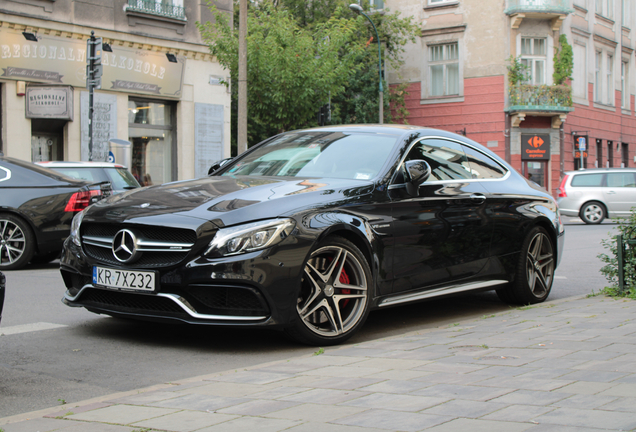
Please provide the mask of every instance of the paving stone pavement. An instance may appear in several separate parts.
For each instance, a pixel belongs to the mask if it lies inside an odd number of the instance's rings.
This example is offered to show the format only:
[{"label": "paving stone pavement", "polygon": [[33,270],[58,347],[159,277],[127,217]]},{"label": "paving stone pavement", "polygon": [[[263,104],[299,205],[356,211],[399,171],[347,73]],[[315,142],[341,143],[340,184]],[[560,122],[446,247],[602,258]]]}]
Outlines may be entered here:
[{"label": "paving stone pavement", "polygon": [[31,413],[0,419],[0,430],[7,432],[128,432],[165,431],[184,432],[281,431],[362,432],[385,431],[557,432],[636,431],[636,302],[597,296],[571,298],[475,318],[446,326],[358,344],[327,348],[313,355],[154,386],[150,388],[112,395]]}]

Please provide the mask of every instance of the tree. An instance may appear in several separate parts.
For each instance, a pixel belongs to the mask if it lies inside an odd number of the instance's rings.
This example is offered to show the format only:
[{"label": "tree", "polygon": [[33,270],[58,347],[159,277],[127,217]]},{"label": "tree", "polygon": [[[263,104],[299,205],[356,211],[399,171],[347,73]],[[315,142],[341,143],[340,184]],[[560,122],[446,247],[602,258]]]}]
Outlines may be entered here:
[{"label": "tree", "polygon": [[[334,109],[332,122],[339,123],[377,121],[377,104],[378,70],[377,46],[373,47],[370,38],[370,26],[351,12],[344,0],[320,0],[308,2],[299,0],[266,0],[251,3],[248,12],[247,58],[248,62],[248,141],[251,145],[279,132],[317,125],[317,109],[331,100]],[[232,82],[238,78],[238,29],[230,23],[230,17],[211,6],[216,21],[197,24],[205,41],[222,66],[229,70]],[[399,56],[407,40],[413,40],[416,30],[410,19],[400,19],[398,14],[374,14],[373,18],[385,48],[386,58],[392,66],[399,65]],[[233,114],[236,109],[236,85],[232,85]],[[233,147],[236,140],[233,129]]]}]

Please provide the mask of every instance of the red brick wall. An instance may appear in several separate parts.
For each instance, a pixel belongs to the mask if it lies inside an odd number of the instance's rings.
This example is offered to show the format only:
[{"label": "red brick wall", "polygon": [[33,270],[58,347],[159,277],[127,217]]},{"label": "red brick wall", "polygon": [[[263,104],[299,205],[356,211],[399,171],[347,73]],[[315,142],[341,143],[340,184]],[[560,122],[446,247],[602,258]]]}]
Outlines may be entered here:
[{"label": "red brick wall", "polygon": [[437,128],[453,132],[466,129],[466,136],[486,146],[488,141],[498,141],[498,147],[489,148],[503,158],[505,154],[505,139],[504,134],[505,124],[504,101],[504,76],[492,76],[494,77],[470,78],[464,80],[464,101],[426,105],[420,104],[421,88],[420,82],[412,83],[407,89],[408,94],[405,99],[409,115],[407,119],[409,124]]}]

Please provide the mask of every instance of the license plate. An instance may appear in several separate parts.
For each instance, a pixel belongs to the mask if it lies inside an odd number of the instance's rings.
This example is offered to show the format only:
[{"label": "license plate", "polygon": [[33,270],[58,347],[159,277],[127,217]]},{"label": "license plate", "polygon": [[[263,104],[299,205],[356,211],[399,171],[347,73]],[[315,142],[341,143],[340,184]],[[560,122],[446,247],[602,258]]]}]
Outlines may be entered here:
[{"label": "license plate", "polygon": [[155,272],[132,271],[107,268],[93,266],[93,284],[111,288],[151,292],[155,292]]}]

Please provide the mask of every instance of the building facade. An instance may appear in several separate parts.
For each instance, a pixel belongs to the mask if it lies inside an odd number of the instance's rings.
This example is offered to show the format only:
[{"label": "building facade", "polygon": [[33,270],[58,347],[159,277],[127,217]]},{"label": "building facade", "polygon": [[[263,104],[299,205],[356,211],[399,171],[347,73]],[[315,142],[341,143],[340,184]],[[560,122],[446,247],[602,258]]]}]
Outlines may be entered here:
[{"label": "building facade", "polygon": [[[206,3],[193,0],[172,0],[157,2],[153,0],[5,0],[0,3],[0,150],[5,155],[28,161],[63,160],[89,160],[89,93],[86,87],[87,61],[87,41],[92,33],[102,39],[101,68],[101,88],[94,91],[91,159],[95,161],[113,160],[119,154],[108,141],[114,138],[129,141],[132,150],[127,162],[132,173],[141,180],[156,184],[206,175],[211,163],[230,155],[230,93],[222,83],[229,75],[210,54],[195,24],[213,19]],[[220,10],[232,11],[232,0],[222,0],[215,3]]]},{"label": "building facade", "polygon": [[[633,105],[636,83],[636,66],[634,50],[636,46],[636,4],[629,0],[394,0],[385,2],[386,7],[412,15],[422,26],[418,42],[408,46],[403,69],[389,73],[389,82],[409,82],[407,105],[409,123],[439,128],[462,133],[487,147],[511,163],[517,170],[554,193],[564,171],[587,167],[636,166],[636,112]],[[574,68],[570,85],[558,86],[554,83],[555,53],[560,46],[560,35],[564,35],[572,48]],[[525,67],[525,79],[514,85],[509,82],[509,69],[512,58]]]}]

